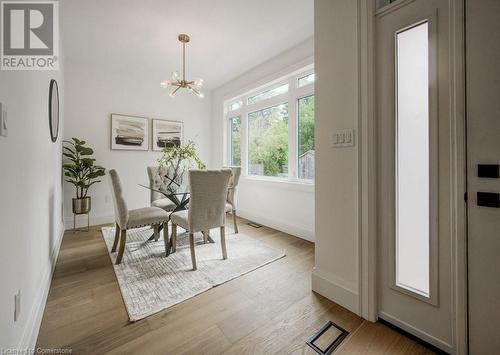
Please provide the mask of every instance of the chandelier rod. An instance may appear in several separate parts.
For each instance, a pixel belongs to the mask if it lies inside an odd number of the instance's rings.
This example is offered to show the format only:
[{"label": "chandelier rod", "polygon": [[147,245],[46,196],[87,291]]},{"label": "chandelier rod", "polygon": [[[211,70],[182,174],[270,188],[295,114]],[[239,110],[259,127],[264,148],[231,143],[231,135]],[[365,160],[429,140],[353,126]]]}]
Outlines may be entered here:
[{"label": "chandelier rod", "polygon": [[171,96],[175,95],[177,91],[182,87],[180,86],[178,86],[171,94]]},{"label": "chandelier rod", "polygon": [[186,79],[186,68],[185,51],[186,44],[187,43],[183,42],[183,77],[182,79],[184,83]]}]

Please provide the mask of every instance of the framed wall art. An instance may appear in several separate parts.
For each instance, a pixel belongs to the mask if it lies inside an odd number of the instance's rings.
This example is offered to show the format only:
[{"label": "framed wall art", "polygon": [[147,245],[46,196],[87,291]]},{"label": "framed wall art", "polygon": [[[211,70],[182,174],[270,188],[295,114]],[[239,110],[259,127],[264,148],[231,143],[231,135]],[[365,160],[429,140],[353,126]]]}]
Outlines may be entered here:
[{"label": "framed wall art", "polygon": [[156,119],[152,119],[152,151],[160,151],[166,147],[179,147],[183,142],[183,123],[178,121],[164,120]]},{"label": "framed wall art", "polygon": [[149,120],[147,118],[117,114],[111,114],[111,150],[132,150],[145,151],[149,150]]}]

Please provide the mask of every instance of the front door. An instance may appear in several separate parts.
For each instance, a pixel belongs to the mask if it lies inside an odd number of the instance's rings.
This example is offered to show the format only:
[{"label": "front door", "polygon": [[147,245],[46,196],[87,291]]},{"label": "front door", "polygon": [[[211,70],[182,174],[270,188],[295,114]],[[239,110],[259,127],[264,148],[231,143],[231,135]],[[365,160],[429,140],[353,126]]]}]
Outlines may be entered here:
[{"label": "front door", "polygon": [[451,186],[453,166],[452,139],[450,119],[449,10],[447,0],[426,0],[422,1],[401,1],[390,5],[387,11],[379,12],[376,16],[376,90],[378,154],[377,168],[378,172],[378,301],[379,317],[448,352],[454,352],[453,327],[453,308],[451,243],[453,230],[452,223],[453,200]]}]

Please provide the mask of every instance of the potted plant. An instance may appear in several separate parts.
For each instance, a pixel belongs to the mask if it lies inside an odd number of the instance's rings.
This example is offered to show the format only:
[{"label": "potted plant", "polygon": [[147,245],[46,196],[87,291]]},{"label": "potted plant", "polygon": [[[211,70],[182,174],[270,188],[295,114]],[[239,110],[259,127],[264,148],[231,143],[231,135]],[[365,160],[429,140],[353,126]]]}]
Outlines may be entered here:
[{"label": "potted plant", "polygon": [[188,143],[184,145],[162,148],[162,157],[158,160],[160,169],[164,168],[168,170],[169,174],[163,177],[168,180],[166,184],[168,189],[171,185],[175,185],[179,186],[183,183],[183,179],[190,168],[206,169],[206,166],[199,156],[197,152],[196,144],[192,141],[188,141]]},{"label": "potted plant", "polygon": [[66,181],[74,185],[76,190],[76,198],[73,198],[72,208],[74,214],[86,214],[90,212],[91,208],[91,198],[88,194],[89,187],[102,181],[97,179],[105,175],[105,168],[94,164],[95,160],[92,156],[94,152],[90,147],[86,146],[86,142],[73,137],[71,141],[64,141],[63,150],[63,154],[66,159],[63,165],[64,175],[68,178]]}]

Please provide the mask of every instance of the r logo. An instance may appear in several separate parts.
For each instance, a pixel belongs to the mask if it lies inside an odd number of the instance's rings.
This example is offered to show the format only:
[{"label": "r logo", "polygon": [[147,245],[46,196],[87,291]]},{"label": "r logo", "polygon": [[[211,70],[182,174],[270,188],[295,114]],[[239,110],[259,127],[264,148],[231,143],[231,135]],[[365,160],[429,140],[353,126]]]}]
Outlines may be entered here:
[{"label": "r logo", "polygon": [[3,19],[3,55],[8,56],[50,56],[54,55],[54,4],[45,2],[14,2],[8,1],[2,3],[3,7],[2,11]]}]

